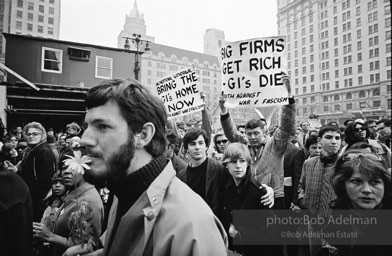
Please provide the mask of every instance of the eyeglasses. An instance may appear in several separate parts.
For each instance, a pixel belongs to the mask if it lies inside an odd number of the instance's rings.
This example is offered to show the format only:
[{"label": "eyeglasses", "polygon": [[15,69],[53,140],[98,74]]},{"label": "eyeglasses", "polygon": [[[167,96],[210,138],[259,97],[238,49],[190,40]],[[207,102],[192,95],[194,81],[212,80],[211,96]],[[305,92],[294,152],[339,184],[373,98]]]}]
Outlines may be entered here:
[{"label": "eyeglasses", "polygon": [[371,153],[349,153],[343,157],[343,160],[346,161],[350,161],[352,160],[360,158],[358,157],[362,157],[369,158],[370,160],[377,161],[382,161],[382,159],[379,155]]},{"label": "eyeglasses", "polygon": [[229,141],[226,139],[224,140],[222,140],[216,141],[216,144],[223,144],[221,143],[225,144]]},{"label": "eyeglasses", "polygon": [[41,135],[41,133],[33,132],[31,133],[27,133],[26,136],[29,137],[31,136],[36,137],[36,136]]},{"label": "eyeglasses", "polygon": [[359,128],[355,128],[354,131],[357,132],[358,132],[366,130],[366,127],[361,126],[363,127]]}]

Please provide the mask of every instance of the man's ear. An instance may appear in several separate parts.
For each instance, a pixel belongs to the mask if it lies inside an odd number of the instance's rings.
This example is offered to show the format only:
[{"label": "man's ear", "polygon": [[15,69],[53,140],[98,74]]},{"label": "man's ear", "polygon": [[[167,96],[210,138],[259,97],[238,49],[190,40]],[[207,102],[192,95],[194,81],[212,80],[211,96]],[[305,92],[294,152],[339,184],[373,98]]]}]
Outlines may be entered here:
[{"label": "man's ear", "polygon": [[155,126],[150,122],[148,122],[144,124],[141,132],[140,133],[135,135],[135,145],[137,149],[140,149],[145,147],[152,139],[155,133]]}]

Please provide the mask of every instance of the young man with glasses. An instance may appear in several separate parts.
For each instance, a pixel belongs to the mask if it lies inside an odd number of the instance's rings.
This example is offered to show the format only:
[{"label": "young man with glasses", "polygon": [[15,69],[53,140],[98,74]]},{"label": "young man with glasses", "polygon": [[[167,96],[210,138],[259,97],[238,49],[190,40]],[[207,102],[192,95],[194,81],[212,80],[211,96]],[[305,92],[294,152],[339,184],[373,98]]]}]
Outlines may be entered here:
[{"label": "young man with glasses", "polygon": [[379,141],[383,143],[390,149],[391,149],[391,119],[381,119],[376,123],[377,125],[376,130],[377,128],[377,132],[379,135]]}]

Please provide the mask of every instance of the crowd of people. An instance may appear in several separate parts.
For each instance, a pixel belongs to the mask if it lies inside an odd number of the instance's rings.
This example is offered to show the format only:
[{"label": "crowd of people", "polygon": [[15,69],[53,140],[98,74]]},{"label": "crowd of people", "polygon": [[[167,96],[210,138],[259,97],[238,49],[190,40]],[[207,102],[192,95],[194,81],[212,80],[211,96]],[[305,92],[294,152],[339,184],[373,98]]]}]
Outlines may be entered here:
[{"label": "crowd of people", "polygon": [[[91,88],[85,100],[87,110],[83,127],[74,122],[67,125],[65,133],[54,131],[35,121],[9,130],[2,126],[0,146],[0,247],[6,255],[58,256],[65,255],[286,255],[368,255],[375,247],[360,243],[369,235],[364,227],[349,226],[361,235],[343,245],[332,239],[310,237],[300,245],[290,244],[285,237],[273,237],[277,243],[253,242],[250,232],[234,217],[237,210],[284,211],[294,214],[309,212],[325,217],[333,215],[335,209],[346,210],[368,210],[391,209],[391,119],[347,120],[341,127],[335,121],[314,129],[307,120],[295,125],[295,101],[288,76],[282,77],[289,94],[289,104],[282,106],[280,126],[271,127],[263,117],[252,119],[245,124],[235,124],[227,108],[223,97],[219,100],[221,129],[212,131],[210,112],[204,107],[201,124],[187,124],[167,119],[164,104],[135,80],[107,80]],[[331,227],[308,224],[306,232],[320,232]],[[267,237],[268,230],[264,230],[256,237]]]}]

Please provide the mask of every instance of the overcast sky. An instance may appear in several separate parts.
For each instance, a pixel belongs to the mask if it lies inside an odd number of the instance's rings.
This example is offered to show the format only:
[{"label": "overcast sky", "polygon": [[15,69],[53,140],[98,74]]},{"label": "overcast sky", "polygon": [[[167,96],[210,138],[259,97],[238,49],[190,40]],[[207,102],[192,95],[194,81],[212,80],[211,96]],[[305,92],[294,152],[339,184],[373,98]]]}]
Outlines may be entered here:
[{"label": "overcast sky", "polygon": [[[276,0],[137,0],[138,10],[144,14],[147,30],[147,35],[155,37],[155,42],[161,44],[198,52],[203,52],[203,36],[206,29],[213,28],[223,30],[227,41],[236,41],[260,37],[277,36],[276,13],[277,15]],[[113,47],[117,47],[117,37],[123,28],[125,21],[125,15],[129,14],[134,4],[134,0],[61,0],[60,40],[64,40]]]}]

